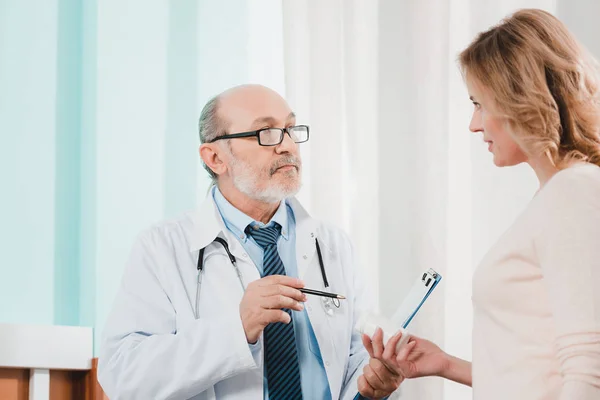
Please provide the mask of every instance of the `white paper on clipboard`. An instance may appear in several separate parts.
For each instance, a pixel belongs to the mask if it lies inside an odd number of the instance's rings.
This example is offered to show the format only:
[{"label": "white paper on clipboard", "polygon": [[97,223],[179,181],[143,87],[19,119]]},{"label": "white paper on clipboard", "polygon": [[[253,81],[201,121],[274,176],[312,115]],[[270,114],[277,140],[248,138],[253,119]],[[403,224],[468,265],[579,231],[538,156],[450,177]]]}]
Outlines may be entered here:
[{"label": "white paper on clipboard", "polygon": [[398,332],[402,332],[402,336],[396,346],[396,352],[409,341],[410,335],[406,329],[421,307],[443,277],[433,269],[430,269],[421,275],[401,304],[397,309],[392,318],[388,319],[378,314],[368,313],[361,313],[356,324],[356,330],[372,338],[377,328],[383,329],[383,341],[385,345],[392,336]]},{"label": "white paper on clipboard", "polygon": [[396,326],[406,329],[421,307],[440,281],[442,276],[431,268],[419,277],[402,303],[397,309],[391,320],[392,323]]}]

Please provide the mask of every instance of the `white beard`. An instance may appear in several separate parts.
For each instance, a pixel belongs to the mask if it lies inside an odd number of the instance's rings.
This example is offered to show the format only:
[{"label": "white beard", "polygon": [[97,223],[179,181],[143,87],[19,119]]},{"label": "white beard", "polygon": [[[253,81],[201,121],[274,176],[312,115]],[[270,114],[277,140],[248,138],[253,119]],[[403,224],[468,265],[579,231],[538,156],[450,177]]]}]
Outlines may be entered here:
[{"label": "white beard", "polygon": [[257,170],[246,162],[239,159],[231,153],[231,168],[232,182],[235,188],[249,197],[258,201],[271,204],[280,202],[285,199],[296,195],[300,189],[300,169],[296,172],[289,173],[297,175],[298,183],[293,186],[287,187],[283,185],[279,185],[273,184],[261,189],[259,186],[260,177],[265,176],[271,176],[270,170],[266,169]]}]

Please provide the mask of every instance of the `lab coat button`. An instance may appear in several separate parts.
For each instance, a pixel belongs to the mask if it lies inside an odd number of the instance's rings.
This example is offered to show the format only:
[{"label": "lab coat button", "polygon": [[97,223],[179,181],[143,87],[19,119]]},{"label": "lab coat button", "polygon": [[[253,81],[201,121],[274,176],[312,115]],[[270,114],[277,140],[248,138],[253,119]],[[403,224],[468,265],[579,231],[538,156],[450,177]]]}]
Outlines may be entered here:
[{"label": "lab coat button", "polygon": [[330,366],[330,362],[328,361],[326,361],[325,364],[328,368]]}]

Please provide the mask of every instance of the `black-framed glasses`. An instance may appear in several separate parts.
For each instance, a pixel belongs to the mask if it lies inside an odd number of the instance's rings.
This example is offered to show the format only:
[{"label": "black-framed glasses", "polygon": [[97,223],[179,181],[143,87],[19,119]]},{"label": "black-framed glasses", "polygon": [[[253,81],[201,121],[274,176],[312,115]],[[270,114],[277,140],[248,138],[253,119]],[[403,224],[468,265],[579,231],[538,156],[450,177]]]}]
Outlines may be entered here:
[{"label": "black-framed glasses", "polygon": [[210,143],[223,139],[243,138],[252,137],[257,137],[259,145],[264,146],[275,146],[280,144],[283,140],[285,132],[286,132],[295,143],[300,143],[307,142],[309,138],[309,126],[305,125],[297,125],[284,128],[264,128],[259,130],[223,135],[211,140]]}]

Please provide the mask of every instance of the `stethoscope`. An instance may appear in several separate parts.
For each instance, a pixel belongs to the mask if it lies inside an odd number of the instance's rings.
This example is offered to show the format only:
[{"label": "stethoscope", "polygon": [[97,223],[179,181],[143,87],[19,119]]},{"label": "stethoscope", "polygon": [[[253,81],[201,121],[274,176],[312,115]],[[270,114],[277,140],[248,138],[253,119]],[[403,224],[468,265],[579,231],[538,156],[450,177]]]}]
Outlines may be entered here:
[{"label": "stethoscope", "polygon": [[[197,269],[198,273],[195,310],[195,314],[196,320],[199,316],[199,304],[204,258],[204,252],[207,246],[200,249],[197,264]],[[213,242],[217,242],[221,244],[225,251],[235,271],[243,291],[245,291],[242,274],[237,264],[236,258],[230,251],[226,240],[220,237],[216,237]],[[334,299],[326,297],[321,297],[321,301],[324,309],[327,315],[334,316],[334,308],[340,308],[340,303],[339,299]],[[329,284],[323,261],[322,255],[318,239],[315,238],[315,242],[319,264],[324,285],[326,291],[329,287]]]}]

